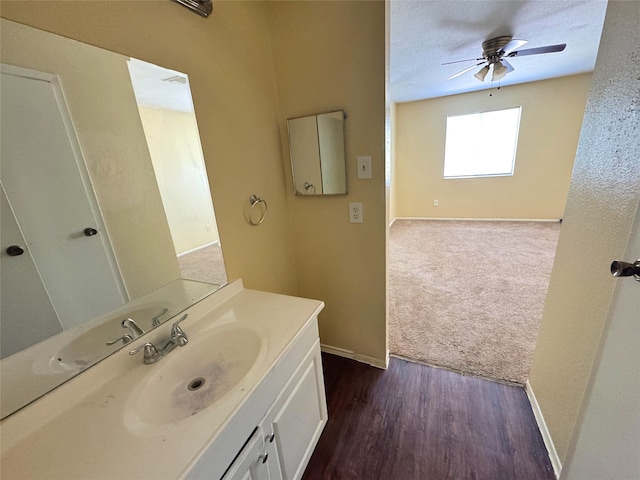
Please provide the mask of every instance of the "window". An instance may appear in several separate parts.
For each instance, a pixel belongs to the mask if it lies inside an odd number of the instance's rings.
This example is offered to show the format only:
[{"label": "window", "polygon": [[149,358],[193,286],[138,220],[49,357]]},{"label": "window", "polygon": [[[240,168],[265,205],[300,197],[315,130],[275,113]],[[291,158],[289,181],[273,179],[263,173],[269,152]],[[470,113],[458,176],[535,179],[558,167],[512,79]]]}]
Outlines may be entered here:
[{"label": "window", "polygon": [[447,117],[444,170],[444,178],[476,177],[487,176],[509,176],[513,175],[521,107],[509,109]]}]

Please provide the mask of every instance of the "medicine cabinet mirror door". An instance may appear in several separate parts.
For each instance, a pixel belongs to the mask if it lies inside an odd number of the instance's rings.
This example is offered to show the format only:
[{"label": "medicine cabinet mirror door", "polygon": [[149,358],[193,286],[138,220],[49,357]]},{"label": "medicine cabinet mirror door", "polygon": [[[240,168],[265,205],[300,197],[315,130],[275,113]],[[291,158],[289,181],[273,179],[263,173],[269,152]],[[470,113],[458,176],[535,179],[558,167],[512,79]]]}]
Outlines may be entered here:
[{"label": "medicine cabinet mirror door", "polygon": [[324,195],[347,194],[344,133],[344,110],[331,112],[287,120],[290,152],[295,195]]}]

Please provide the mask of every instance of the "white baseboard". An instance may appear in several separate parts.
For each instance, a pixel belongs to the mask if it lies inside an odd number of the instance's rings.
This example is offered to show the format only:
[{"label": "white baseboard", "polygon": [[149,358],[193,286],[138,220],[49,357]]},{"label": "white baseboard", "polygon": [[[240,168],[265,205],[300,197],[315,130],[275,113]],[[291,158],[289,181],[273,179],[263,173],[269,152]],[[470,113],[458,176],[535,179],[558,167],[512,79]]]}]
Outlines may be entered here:
[{"label": "white baseboard", "polygon": [[515,218],[465,218],[443,217],[395,217],[390,224],[390,227],[397,220],[427,220],[450,221],[481,221],[504,222],[540,222],[557,223],[562,221],[562,219],[537,219]]},{"label": "white baseboard", "polygon": [[209,243],[208,243],[189,250],[182,252],[181,253],[176,255],[178,258],[183,256],[203,249],[211,246],[218,245],[219,245],[219,241],[214,241]]},{"label": "white baseboard", "polygon": [[548,452],[548,454],[552,464],[556,478],[560,478],[560,473],[562,469],[562,465],[554,445],[552,438],[548,429],[541,410],[529,381],[527,380],[525,384],[525,390],[528,397],[539,429]]},{"label": "white baseboard", "polygon": [[321,351],[329,354],[333,354],[339,356],[350,359],[382,369],[387,369],[389,362],[389,351],[387,350],[385,359],[384,360],[356,353],[352,351],[323,344],[321,344]]}]

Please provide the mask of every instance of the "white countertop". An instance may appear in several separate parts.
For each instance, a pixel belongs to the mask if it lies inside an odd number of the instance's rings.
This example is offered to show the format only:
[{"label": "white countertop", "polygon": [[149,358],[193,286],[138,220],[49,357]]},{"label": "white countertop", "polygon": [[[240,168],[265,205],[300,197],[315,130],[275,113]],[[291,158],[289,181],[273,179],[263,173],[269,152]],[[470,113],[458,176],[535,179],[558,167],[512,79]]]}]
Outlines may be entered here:
[{"label": "white countertop", "polygon": [[[214,441],[221,430],[249,397],[305,326],[323,307],[323,302],[244,289],[240,280],[236,281],[187,310],[189,318],[180,325],[193,342],[217,329],[232,326],[252,329],[261,336],[262,348],[258,360],[249,372],[232,390],[211,406],[184,420],[159,426],[144,425],[131,410],[131,394],[154,369],[161,368],[164,362],[175,361],[185,347],[177,348],[156,364],[144,365],[141,354],[129,357],[127,347],[0,423],[0,475],[3,480],[16,479],[141,479],[145,478],[162,479],[177,478],[184,474],[204,449]],[[168,336],[169,325],[164,325],[130,345],[132,349],[145,341],[159,342]]]}]

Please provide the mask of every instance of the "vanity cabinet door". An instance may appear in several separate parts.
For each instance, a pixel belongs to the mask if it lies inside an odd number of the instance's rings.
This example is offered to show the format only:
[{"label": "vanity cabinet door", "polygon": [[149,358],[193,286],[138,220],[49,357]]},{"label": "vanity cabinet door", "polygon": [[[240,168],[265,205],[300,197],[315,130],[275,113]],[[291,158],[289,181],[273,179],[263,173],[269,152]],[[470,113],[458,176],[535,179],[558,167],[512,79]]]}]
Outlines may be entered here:
[{"label": "vanity cabinet door", "polygon": [[270,421],[263,424],[269,441],[272,432],[279,462],[281,478],[288,480],[296,480],[301,478],[327,420],[327,412],[319,344],[316,343],[294,374],[280,397],[265,419]]},{"label": "vanity cabinet door", "polygon": [[248,443],[247,443],[224,476],[222,480],[270,480],[269,471],[267,466],[268,456],[265,455],[265,446],[263,433],[259,427],[254,433]]},{"label": "vanity cabinet door", "polygon": [[263,424],[265,426],[263,430],[264,436],[264,451],[266,455],[266,466],[268,470],[269,480],[281,480],[283,479],[277,447],[275,440],[275,434],[269,417],[273,415],[268,415]]}]

